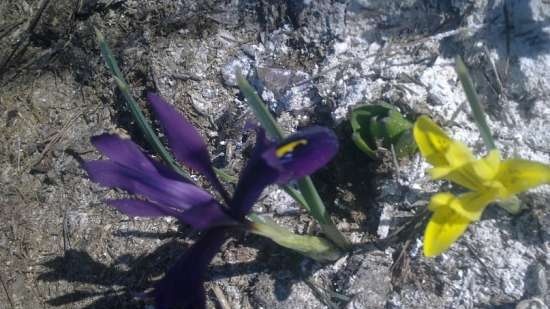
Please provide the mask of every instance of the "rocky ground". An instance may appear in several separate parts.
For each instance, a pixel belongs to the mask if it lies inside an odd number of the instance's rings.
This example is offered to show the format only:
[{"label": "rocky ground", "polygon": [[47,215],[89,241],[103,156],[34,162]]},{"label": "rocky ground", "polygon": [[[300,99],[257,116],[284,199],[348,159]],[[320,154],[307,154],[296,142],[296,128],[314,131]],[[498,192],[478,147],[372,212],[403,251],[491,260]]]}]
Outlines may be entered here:
[{"label": "rocky ground", "polygon": [[[103,63],[93,29],[102,30],[141,104],[146,90],[158,91],[190,118],[208,141],[216,165],[237,175],[250,142],[241,129],[250,114],[235,84],[236,68],[246,73],[287,132],[313,123],[333,127],[341,138],[342,150],[333,163],[313,177],[338,226],[356,245],[356,249],[332,265],[321,265],[296,255],[258,236],[236,234],[216,257],[211,268],[208,286],[210,308],[549,308],[550,238],[549,187],[541,187],[520,196],[524,209],[514,217],[492,206],[450,251],[432,260],[422,257],[420,233],[401,233],[390,242],[381,242],[416,215],[432,194],[448,184],[430,182],[423,171],[427,166],[417,155],[394,164],[388,151],[380,150],[380,160],[371,160],[353,146],[346,117],[351,106],[383,100],[399,108],[410,119],[425,113],[442,123],[452,135],[482,153],[483,147],[453,67],[455,55],[461,55],[469,66],[501,152],[505,157],[518,156],[550,163],[550,145],[550,2],[543,0],[411,0],[401,1],[359,0],[277,1],[257,0],[156,1],[148,0],[0,1],[0,182],[0,308],[139,308],[145,306],[133,297],[149,287],[196,238],[197,234],[171,220],[132,220],[103,205],[101,200],[116,193],[89,182],[78,162],[99,157],[88,138],[105,131],[128,135],[146,147]],[[255,209],[299,233],[318,231],[314,223],[282,192],[272,187]]]}]

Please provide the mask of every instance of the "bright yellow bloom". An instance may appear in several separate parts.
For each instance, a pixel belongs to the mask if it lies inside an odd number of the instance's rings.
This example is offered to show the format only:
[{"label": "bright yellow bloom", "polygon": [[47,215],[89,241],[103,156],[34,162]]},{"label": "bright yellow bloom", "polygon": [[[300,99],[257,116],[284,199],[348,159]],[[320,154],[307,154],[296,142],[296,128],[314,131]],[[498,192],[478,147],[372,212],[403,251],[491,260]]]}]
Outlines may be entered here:
[{"label": "bright yellow bloom", "polygon": [[449,192],[435,194],[431,199],[428,207],[433,213],[426,228],[424,236],[424,256],[435,256],[445,251],[461,236],[472,221],[479,220],[484,210],[491,202],[507,200],[519,193],[542,184],[550,183],[550,166],[542,163],[519,159],[501,160],[498,150],[491,150],[488,155],[480,159],[476,159],[470,150],[463,144],[448,137],[444,131],[426,116],[420,116],[416,122],[413,131],[414,137],[422,155],[433,167],[428,171],[433,179],[447,179],[466,188],[471,191],[456,196]]}]

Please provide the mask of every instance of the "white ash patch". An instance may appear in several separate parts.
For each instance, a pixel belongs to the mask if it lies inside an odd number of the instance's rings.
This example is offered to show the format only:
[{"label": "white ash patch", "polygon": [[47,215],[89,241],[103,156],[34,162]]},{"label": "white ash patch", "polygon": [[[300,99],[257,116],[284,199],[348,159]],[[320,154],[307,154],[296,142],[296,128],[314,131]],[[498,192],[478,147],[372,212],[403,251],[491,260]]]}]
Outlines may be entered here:
[{"label": "white ash patch", "polygon": [[300,211],[299,205],[285,192],[281,189],[277,188],[277,189],[272,190],[267,194],[263,200],[263,204],[267,206],[270,210],[270,212],[279,215],[290,214],[294,214]]}]

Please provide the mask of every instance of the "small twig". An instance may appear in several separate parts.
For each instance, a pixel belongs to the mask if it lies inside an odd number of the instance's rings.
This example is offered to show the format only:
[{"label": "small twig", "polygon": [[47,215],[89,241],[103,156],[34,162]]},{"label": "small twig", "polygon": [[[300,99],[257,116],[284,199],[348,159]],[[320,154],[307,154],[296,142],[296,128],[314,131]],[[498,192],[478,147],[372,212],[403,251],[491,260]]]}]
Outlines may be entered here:
[{"label": "small twig", "polygon": [[504,88],[503,83],[502,85],[501,79],[499,74],[495,63],[492,58],[491,59],[490,53],[486,46],[484,46],[484,51],[488,60],[491,65],[491,68],[495,77],[496,82],[499,89],[498,90],[500,95],[505,95]]},{"label": "small twig", "polygon": [[63,215],[62,227],[63,241],[63,249],[65,254],[68,251],[66,250],[71,248],[70,239],[70,227],[68,218],[67,213],[67,209],[65,209]]},{"label": "small twig", "polygon": [[27,32],[30,33],[34,32],[34,30],[36,27],[43,13],[48,5],[50,1],[51,0],[42,0],[40,4],[37,12],[33,17],[30,23],[29,22],[29,27],[27,28]]},{"label": "small twig", "polygon": [[472,254],[477,261],[483,266],[487,274],[496,282],[498,282],[500,279],[493,273],[489,271],[490,269],[490,267],[482,260],[477,251],[472,246],[472,245],[467,242],[463,242],[464,244]]},{"label": "small twig", "polygon": [[14,305],[9,293],[9,292],[2,276],[0,274],[0,281],[7,297],[8,301],[10,304],[11,308],[14,308]]},{"label": "small twig", "polygon": [[327,295],[327,291],[323,289],[324,290],[322,290],[315,285],[310,279],[304,277],[303,281],[311,290],[318,300],[322,302],[324,304],[331,309],[338,309],[338,305],[331,301],[329,296]]},{"label": "small twig", "polygon": [[16,159],[17,173],[21,172],[20,171],[21,153],[21,143],[20,136],[17,136]]},{"label": "small twig", "polygon": [[392,157],[392,162],[394,166],[396,174],[396,179],[398,184],[399,183],[401,179],[400,167],[399,166],[396,153],[395,150],[395,148],[393,144],[390,144],[390,148]]},{"label": "small twig", "polygon": [[402,246],[398,256],[390,268],[391,274],[392,272],[393,277],[396,281],[394,284],[394,286],[402,284],[405,281],[410,270],[410,267],[409,267],[406,253],[411,243],[411,239],[407,239]]},{"label": "small twig", "polygon": [[34,162],[33,163],[26,166],[25,171],[26,170],[35,166],[39,164],[49,152],[54,145],[60,141],[68,130],[71,125],[76,119],[82,115],[82,111],[78,111],[74,116],[69,119],[61,129],[61,130],[54,135],[48,143],[40,154],[39,158]]},{"label": "small twig", "polygon": [[409,221],[404,224],[399,228],[391,234],[386,237],[377,241],[377,246],[385,247],[389,245],[399,239],[402,234],[406,234],[408,239],[414,237],[420,230],[430,215],[431,214],[427,207],[423,207],[416,215],[409,219]]},{"label": "small twig", "polygon": [[445,126],[447,126],[454,123],[459,114],[463,111],[466,106],[466,101],[463,101],[459,106],[453,113],[449,119],[450,120],[446,121]]},{"label": "small twig", "polygon": [[217,284],[213,284],[212,287],[212,289],[221,308],[224,309],[230,309],[232,308],[229,303],[229,302],[225,296],[225,295],[221,289]]},{"label": "small twig", "polygon": [[30,22],[25,34],[23,36],[17,43],[10,54],[0,66],[0,76],[3,70],[7,67],[7,65],[13,58],[17,58],[25,52],[27,48],[29,39],[31,35],[36,27],[43,13],[50,1],[51,0],[42,0],[39,5],[38,11],[33,17]]},{"label": "small twig", "polygon": [[12,25],[0,30],[0,39],[2,39],[10,33],[16,28],[25,22],[21,21],[18,21],[20,22],[17,22]]}]

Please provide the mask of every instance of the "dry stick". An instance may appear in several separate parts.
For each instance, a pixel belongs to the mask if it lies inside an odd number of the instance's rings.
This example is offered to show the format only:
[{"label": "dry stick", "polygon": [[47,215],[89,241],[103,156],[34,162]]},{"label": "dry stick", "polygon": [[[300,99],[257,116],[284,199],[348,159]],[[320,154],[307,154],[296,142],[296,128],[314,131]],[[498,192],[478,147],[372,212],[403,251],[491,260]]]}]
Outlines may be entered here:
[{"label": "dry stick", "polygon": [[338,309],[338,307],[335,303],[330,300],[330,297],[326,295],[326,291],[323,291],[314,284],[310,279],[304,277],[303,281],[310,289],[317,299],[331,309]]},{"label": "dry stick", "polygon": [[401,249],[398,256],[395,261],[390,268],[390,270],[396,279],[396,280],[400,280],[400,282],[406,278],[407,272],[411,269],[408,269],[406,262],[406,258],[408,257],[406,254],[407,250],[409,247],[411,243],[411,239],[407,239],[401,248]]},{"label": "dry stick", "polygon": [[[21,38],[14,48],[10,54],[2,64],[0,67],[0,75],[2,75],[2,72],[12,58],[16,58],[20,56],[26,50],[27,42],[31,34],[34,30],[38,23],[43,13],[50,1],[51,0],[42,0],[39,6],[37,13],[33,17],[30,22],[25,34],[23,38]],[[21,52],[18,52],[21,46],[25,46],[21,50]]]},{"label": "dry stick", "polygon": [[5,28],[1,30],[0,31],[0,39],[2,39],[10,33],[16,28],[25,22],[21,21],[18,21],[20,22],[17,22],[12,25]]},{"label": "dry stick", "polygon": [[396,177],[397,183],[399,183],[401,179],[400,167],[399,166],[396,153],[395,148],[393,144],[390,144],[390,148],[392,157],[392,162],[394,166],[396,173]]},{"label": "dry stick", "polygon": [[9,294],[9,292],[5,283],[3,279],[2,275],[0,275],[0,281],[7,297],[8,301],[10,304],[11,308],[14,308],[14,305],[12,300]]},{"label": "dry stick", "polygon": [[377,246],[385,247],[390,244],[399,239],[401,235],[407,231],[409,235],[415,235],[415,232],[419,231],[421,227],[431,214],[426,206],[424,207],[409,220],[403,225],[391,234],[386,237],[386,238],[378,240],[376,243]]},{"label": "dry stick", "polygon": [[35,166],[41,162],[54,145],[60,141],[68,130],[70,126],[76,119],[82,115],[82,111],[79,111],[72,117],[68,120],[58,133],[56,133],[52,139],[48,143],[40,154],[39,158],[33,163],[26,166],[24,170],[26,170]]}]

